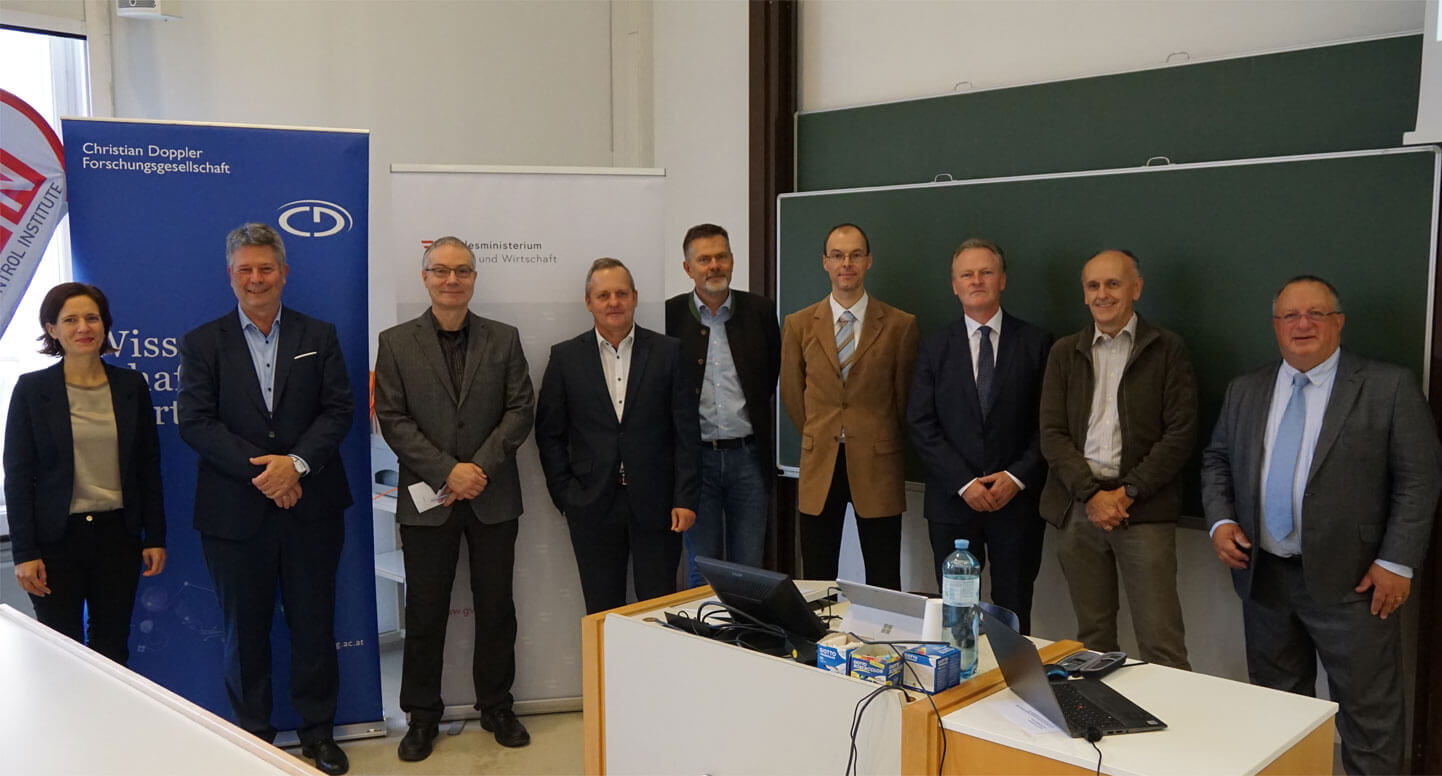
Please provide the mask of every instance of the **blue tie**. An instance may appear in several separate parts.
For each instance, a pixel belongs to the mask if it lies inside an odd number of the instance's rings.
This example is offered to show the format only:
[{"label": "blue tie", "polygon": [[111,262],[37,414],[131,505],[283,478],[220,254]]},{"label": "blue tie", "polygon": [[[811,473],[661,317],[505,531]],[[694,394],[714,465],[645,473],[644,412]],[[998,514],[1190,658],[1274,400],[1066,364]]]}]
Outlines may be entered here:
[{"label": "blue tie", "polygon": [[1292,392],[1278,428],[1273,446],[1264,493],[1264,521],[1267,532],[1274,540],[1281,541],[1292,533],[1294,524],[1293,494],[1296,471],[1305,425],[1306,410],[1303,388],[1310,382],[1305,374],[1298,373],[1293,376]]},{"label": "blue tie", "polygon": [[992,388],[995,374],[994,355],[992,343],[990,338],[991,330],[989,326],[983,325],[976,329],[980,337],[976,377],[976,385],[978,392],[982,417],[986,418],[992,406]]}]

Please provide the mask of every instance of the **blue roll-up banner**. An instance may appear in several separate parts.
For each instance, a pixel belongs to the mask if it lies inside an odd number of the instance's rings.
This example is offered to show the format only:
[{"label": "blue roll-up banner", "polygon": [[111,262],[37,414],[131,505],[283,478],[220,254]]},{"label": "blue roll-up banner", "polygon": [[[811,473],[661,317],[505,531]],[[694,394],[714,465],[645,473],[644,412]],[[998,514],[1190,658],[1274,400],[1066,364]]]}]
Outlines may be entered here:
[{"label": "blue roll-up banner", "polygon": [[[346,511],[346,535],[338,576],[335,627],[341,679],[336,725],[382,720],[369,481],[367,272],[369,137],[367,132],[95,120],[63,120],[75,279],[97,285],[108,295],[114,320],[110,338],[119,351],[108,359],[148,377],[160,434],[168,529],[166,570],[159,576],[141,579],[130,642],[129,667],[226,718],[233,719],[223,685],[223,622],[192,522],[197,456],[179,437],[175,424],[180,338],[191,329],[237,308],[225,269],[225,234],[245,221],[265,222],[283,231],[289,268],[283,305],[336,325],[355,401],[355,420],[340,450],[356,505]],[[273,723],[282,730],[292,730],[300,720],[289,704],[289,635],[278,602],[272,639],[275,683]]]}]

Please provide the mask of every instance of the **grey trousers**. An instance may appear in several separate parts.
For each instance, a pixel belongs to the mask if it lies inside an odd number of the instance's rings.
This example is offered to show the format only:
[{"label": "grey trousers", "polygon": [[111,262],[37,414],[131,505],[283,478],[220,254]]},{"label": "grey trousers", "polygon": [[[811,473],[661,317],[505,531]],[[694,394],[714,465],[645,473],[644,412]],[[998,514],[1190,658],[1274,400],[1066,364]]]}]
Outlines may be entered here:
[{"label": "grey trousers", "polygon": [[1312,599],[1306,588],[1301,558],[1284,559],[1258,551],[1253,574],[1251,597],[1242,601],[1249,677],[1254,684],[1309,696],[1315,695],[1317,657],[1326,671],[1330,697],[1340,705],[1337,724],[1342,743],[1342,763],[1348,774],[1397,774],[1403,772],[1405,721],[1401,671],[1402,655],[1399,613],[1384,621],[1370,613],[1370,591],[1364,599],[1323,606]]},{"label": "grey trousers", "polygon": [[1057,556],[1066,579],[1078,625],[1077,639],[1092,651],[1118,651],[1117,616],[1119,605],[1118,571],[1125,587],[1141,659],[1154,663],[1189,670],[1182,613],[1176,587],[1177,567],[1174,523],[1137,523],[1107,532],[1095,527],[1087,517],[1085,504],[1076,504],[1057,534]]}]

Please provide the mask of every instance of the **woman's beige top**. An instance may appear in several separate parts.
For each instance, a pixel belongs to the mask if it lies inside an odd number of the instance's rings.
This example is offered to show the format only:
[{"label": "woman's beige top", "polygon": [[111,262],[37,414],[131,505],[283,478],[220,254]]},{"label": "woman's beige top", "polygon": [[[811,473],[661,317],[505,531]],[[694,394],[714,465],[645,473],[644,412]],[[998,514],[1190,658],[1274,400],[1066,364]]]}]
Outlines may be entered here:
[{"label": "woman's beige top", "polygon": [[123,506],[122,486],[118,456],[118,439],[109,383],[91,387],[83,387],[67,383],[66,388],[70,410],[75,475],[70,510],[71,514],[117,510]]}]

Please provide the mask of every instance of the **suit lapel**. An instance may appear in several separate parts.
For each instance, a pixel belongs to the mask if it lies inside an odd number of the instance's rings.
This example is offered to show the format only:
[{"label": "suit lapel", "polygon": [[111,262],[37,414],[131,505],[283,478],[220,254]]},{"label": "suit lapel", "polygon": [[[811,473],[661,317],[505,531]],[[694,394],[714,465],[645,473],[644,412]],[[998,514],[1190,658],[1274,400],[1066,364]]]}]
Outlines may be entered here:
[{"label": "suit lapel", "polygon": [[872,298],[868,304],[865,319],[862,323],[861,337],[858,342],[853,361],[853,367],[860,362],[872,345],[881,337],[883,329],[886,323],[886,306]]},{"label": "suit lapel", "polygon": [[73,450],[73,441],[69,410],[68,396],[64,379],[63,361],[45,372],[46,388],[40,395],[44,420],[56,442],[57,449],[67,454]]},{"label": "suit lapel", "polygon": [[836,376],[840,379],[840,365],[835,345],[836,341],[835,323],[831,317],[830,297],[828,296],[815,307],[813,319],[813,335],[825,345],[821,349],[828,354],[829,362]]},{"label": "suit lapel", "polygon": [[627,384],[622,416],[622,424],[626,420],[629,410],[634,404],[639,387],[644,377],[652,342],[648,332],[638,326],[634,329],[636,335],[632,347],[631,359],[627,377]]},{"label": "suit lapel", "polygon": [[427,312],[415,320],[412,331],[416,348],[429,367],[435,372],[438,382],[444,389],[451,400],[458,405],[458,396],[439,344],[439,340],[433,325],[427,318],[431,313]]},{"label": "suit lapel", "polygon": [[[1237,449],[1257,451],[1246,473],[1252,491],[1261,498],[1263,485],[1261,475],[1265,459],[1265,439],[1269,413],[1276,382],[1276,368],[1260,374],[1258,380],[1265,380],[1252,391],[1239,412],[1238,425],[1244,429]],[[1260,501],[1257,506],[1260,515]]]},{"label": "suit lapel", "polygon": [[974,368],[971,356],[968,327],[964,319],[957,322],[953,331],[950,349],[960,361],[957,367],[960,376],[959,383],[961,387],[961,400],[969,413],[973,414],[976,419],[980,420],[980,400],[974,376]]},{"label": "suit lapel", "polygon": [[464,402],[471,387],[477,378],[482,360],[481,355],[488,344],[489,334],[488,328],[483,323],[478,316],[468,313],[467,353],[463,373],[463,382],[457,400],[458,405]]},{"label": "suit lapel", "polygon": [[615,418],[614,406],[601,359],[609,356],[603,353],[598,342],[598,334],[594,328],[580,336],[578,365],[581,370],[582,385],[589,383],[599,392],[598,396],[606,410],[603,414],[609,424],[619,425]]},{"label": "suit lapel", "polygon": [[278,406],[284,394],[284,387],[295,358],[299,353],[299,346],[303,335],[304,321],[292,312],[288,318],[282,314],[280,324],[279,339],[277,346],[273,391],[272,406]]},{"label": "suit lapel", "polygon": [[[112,409],[117,431],[117,450],[128,451],[133,449],[137,418],[133,410],[135,406],[135,391],[133,385],[128,381],[126,386],[121,386],[113,378],[118,371],[107,365],[106,370],[112,402]],[[121,471],[121,481],[125,482],[132,456],[121,454],[119,460]]]},{"label": "suit lapel", "polygon": [[259,412],[264,415],[268,413],[248,343],[242,328],[244,323],[238,310],[223,320],[221,326],[221,336],[222,340],[221,357],[231,362],[229,373],[245,375],[240,381],[245,386],[243,390]]},{"label": "suit lapel", "polygon": [[1339,437],[1342,427],[1360,393],[1363,381],[1354,364],[1344,353],[1339,363],[1334,385],[1323,418],[1316,447],[1312,459],[1307,478],[1309,483]]}]

